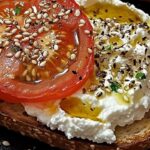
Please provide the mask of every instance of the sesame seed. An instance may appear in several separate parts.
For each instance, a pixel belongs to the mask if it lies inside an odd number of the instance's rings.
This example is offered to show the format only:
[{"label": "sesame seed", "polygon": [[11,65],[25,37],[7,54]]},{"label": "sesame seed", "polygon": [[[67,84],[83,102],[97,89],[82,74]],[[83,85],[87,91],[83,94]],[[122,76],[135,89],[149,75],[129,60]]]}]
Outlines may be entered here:
[{"label": "sesame seed", "polygon": [[30,50],[29,52],[29,49],[25,48],[24,51],[26,54],[29,54]]},{"label": "sesame seed", "polygon": [[37,17],[37,19],[41,19],[42,18],[42,14],[38,14]]},{"label": "sesame seed", "polygon": [[49,31],[49,28],[45,27],[42,28],[44,28],[44,31],[47,31],[45,32]]},{"label": "sesame seed", "polygon": [[15,38],[20,39],[23,37],[21,36],[23,35],[19,34],[15,36]]},{"label": "sesame seed", "polygon": [[28,16],[33,17],[36,15],[33,13],[32,13]]},{"label": "sesame seed", "polygon": [[31,34],[28,32],[23,32],[24,37],[25,36],[29,36]]},{"label": "sesame seed", "polygon": [[29,40],[29,37],[24,37],[26,38],[22,39],[22,42],[25,42]]},{"label": "sesame seed", "polygon": [[42,61],[44,62],[41,62],[39,66],[42,67],[44,67],[46,65],[46,61]]},{"label": "sesame seed", "polygon": [[37,8],[34,6],[32,6],[33,11],[36,15],[37,11]]},{"label": "sesame seed", "polygon": [[7,141],[2,141],[3,146],[7,146],[5,147],[10,146],[10,143]]},{"label": "sesame seed", "polygon": [[84,19],[80,19],[80,24],[85,24],[85,20]]},{"label": "sesame seed", "polygon": [[58,4],[56,2],[54,5],[53,3],[53,7],[54,9],[57,8]]},{"label": "sesame seed", "polygon": [[36,66],[37,62],[36,60],[32,60],[31,62],[33,63],[31,64],[35,64]]},{"label": "sesame seed", "polygon": [[29,28],[30,24],[28,23],[26,24],[25,25],[24,27],[26,28]]},{"label": "sesame seed", "polygon": [[45,51],[43,53],[43,57],[47,57],[48,53],[49,52]]},{"label": "sesame seed", "polygon": [[91,48],[88,48],[88,53],[91,54],[93,52]]},{"label": "sesame seed", "polygon": [[52,21],[55,23],[59,21],[60,20],[57,18]]},{"label": "sesame seed", "polygon": [[8,27],[4,30],[7,32],[8,32],[12,29],[9,27]]},{"label": "sesame seed", "polygon": [[14,55],[11,53],[9,53],[5,55],[9,58],[10,58]]},{"label": "sesame seed", "polygon": [[71,10],[67,10],[65,13],[66,15],[70,14]]},{"label": "sesame seed", "polygon": [[55,44],[54,46],[54,50],[58,50],[59,48],[59,46]]},{"label": "sesame seed", "polygon": [[8,25],[13,23],[11,22],[13,21],[8,20],[3,21],[6,22],[4,23]]},{"label": "sesame seed", "polygon": [[32,36],[35,37],[39,34],[36,33],[33,33]]},{"label": "sesame seed", "polygon": [[85,30],[83,31],[87,34],[90,34],[90,31],[89,30]]},{"label": "sesame seed", "polygon": [[34,41],[33,45],[34,47],[38,47],[38,42],[36,41]]},{"label": "sesame seed", "polygon": [[45,12],[43,15],[44,18],[47,18],[48,16],[47,12],[46,14]]},{"label": "sesame seed", "polygon": [[4,47],[9,45],[9,41],[5,41],[3,44],[3,48]]},{"label": "sesame seed", "polygon": [[21,51],[19,51],[15,54],[15,58],[19,58],[21,54]]},{"label": "sesame seed", "polygon": [[31,23],[32,21],[29,17],[26,21],[26,23]]},{"label": "sesame seed", "polygon": [[70,58],[71,60],[75,60],[76,59],[76,55],[75,54],[71,54]]},{"label": "sesame seed", "polygon": [[44,28],[42,27],[38,29],[38,33],[42,33],[44,30]]},{"label": "sesame seed", "polygon": [[15,45],[19,47],[21,46],[19,42],[15,42]]},{"label": "sesame seed", "polygon": [[77,9],[75,10],[75,14],[73,14],[77,17],[80,16],[80,11],[81,10]]},{"label": "sesame seed", "polygon": [[23,13],[26,15],[28,15],[30,12],[28,10]]}]

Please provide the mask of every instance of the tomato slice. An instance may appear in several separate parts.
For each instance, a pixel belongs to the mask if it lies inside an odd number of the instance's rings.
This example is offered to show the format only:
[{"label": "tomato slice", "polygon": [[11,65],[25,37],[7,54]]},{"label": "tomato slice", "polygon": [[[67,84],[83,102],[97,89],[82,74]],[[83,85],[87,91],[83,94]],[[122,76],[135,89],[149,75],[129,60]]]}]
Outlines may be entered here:
[{"label": "tomato slice", "polygon": [[15,103],[26,102],[37,102],[61,99],[66,97],[74,93],[80,89],[90,76],[92,73],[94,65],[93,52],[93,46],[92,27],[87,17],[82,12],[77,4],[72,0],[49,0],[45,1],[39,0],[32,0],[8,1],[4,2],[0,2],[0,20],[1,24],[0,29],[0,52],[1,50],[0,59],[0,98],[6,101]]}]

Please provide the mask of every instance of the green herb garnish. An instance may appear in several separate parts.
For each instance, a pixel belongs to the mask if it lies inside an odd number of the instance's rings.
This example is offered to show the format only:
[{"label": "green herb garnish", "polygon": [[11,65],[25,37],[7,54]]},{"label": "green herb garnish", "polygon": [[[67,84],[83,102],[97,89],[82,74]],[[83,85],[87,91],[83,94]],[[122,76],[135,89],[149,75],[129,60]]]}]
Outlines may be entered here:
[{"label": "green herb garnish", "polygon": [[110,86],[111,90],[115,92],[119,91],[118,90],[121,86],[118,82],[114,81],[116,82],[112,82]]},{"label": "green herb garnish", "polygon": [[140,72],[138,72],[135,77],[139,80],[141,80],[146,79],[146,75],[144,73]]},{"label": "green herb garnish", "polygon": [[15,15],[19,15],[21,12],[21,7],[17,6],[16,6],[15,10],[14,8]]},{"label": "green herb garnish", "polygon": [[105,50],[112,50],[113,49],[113,45],[107,45],[109,46],[105,46]]}]

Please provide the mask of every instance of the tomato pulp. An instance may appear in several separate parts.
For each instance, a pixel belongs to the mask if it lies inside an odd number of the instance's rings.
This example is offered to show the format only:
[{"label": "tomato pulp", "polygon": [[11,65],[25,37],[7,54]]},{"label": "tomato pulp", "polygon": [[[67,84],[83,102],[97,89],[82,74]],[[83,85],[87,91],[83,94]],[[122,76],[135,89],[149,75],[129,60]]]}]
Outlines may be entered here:
[{"label": "tomato pulp", "polygon": [[72,0],[49,0],[45,1],[39,0],[37,1],[33,0],[29,2],[28,0],[10,1],[9,0],[4,2],[0,2],[0,61],[0,98],[6,101],[18,103],[23,102],[36,102],[60,99],[68,96],[79,90],[87,80],[91,74],[94,66],[93,51],[93,46],[92,27],[87,17],[82,12],[77,4]]}]

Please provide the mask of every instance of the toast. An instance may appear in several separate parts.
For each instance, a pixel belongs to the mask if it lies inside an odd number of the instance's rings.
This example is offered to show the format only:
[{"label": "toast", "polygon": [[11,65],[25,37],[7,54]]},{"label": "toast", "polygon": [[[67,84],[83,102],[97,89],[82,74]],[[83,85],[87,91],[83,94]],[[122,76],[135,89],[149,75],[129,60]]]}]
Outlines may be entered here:
[{"label": "toast", "polygon": [[110,145],[106,144],[99,144],[93,143],[87,140],[76,139],[68,140],[63,133],[56,131],[52,131],[37,121],[36,122],[36,118],[31,117],[26,114],[23,107],[21,105],[17,104],[9,104],[4,102],[0,102],[0,125],[6,127],[11,130],[18,132],[19,132],[23,135],[31,137],[39,140],[50,145],[50,146],[55,147],[62,149],[69,150],[122,150],[145,150],[149,148],[150,148],[150,112],[146,114],[145,118],[132,124],[125,127],[119,127],[116,129],[116,133],[117,139],[116,143]]}]

